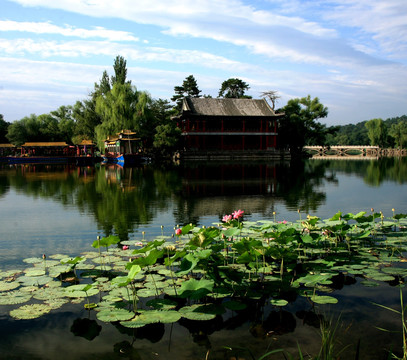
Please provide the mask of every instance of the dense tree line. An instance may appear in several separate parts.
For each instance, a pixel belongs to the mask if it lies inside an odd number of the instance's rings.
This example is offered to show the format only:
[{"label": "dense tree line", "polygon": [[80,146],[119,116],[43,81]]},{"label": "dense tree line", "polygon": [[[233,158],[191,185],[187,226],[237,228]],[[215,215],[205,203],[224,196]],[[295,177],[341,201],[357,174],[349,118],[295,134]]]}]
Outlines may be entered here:
[{"label": "dense tree line", "polygon": [[[157,154],[169,154],[178,148],[181,131],[171,117],[180,113],[183,99],[187,97],[210,97],[210,95],[202,95],[194,75],[188,75],[180,86],[175,86],[171,102],[165,99],[155,99],[146,91],[139,91],[127,77],[127,61],[121,56],[116,56],[113,66],[114,75],[110,76],[104,71],[100,80],[96,83],[87,98],[72,105],[62,106],[48,114],[37,115],[33,114],[8,124],[0,113],[0,143],[11,143],[18,146],[26,142],[43,141],[64,141],[68,143],[78,144],[84,139],[94,141],[103,152],[104,139],[125,129],[136,131],[144,141],[146,149]],[[374,119],[353,125],[327,127],[318,121],[328,115],[328,109],[318,101],[320,99],[309,96],[289,100],[287,105],[275,111],[286,115],[279,121],[279,147],[289,149],[293,155],[300,153],[303,145],[364,145],[368,144],[393,147],[405,147],[407,143],[407,116],[390,119]],[[230,78],[222,83],[217,97],[224,98],[252,98],[245,93],[250,88],[249,84],[238,78]],[[279,97],[276,90],[262,92],[261,96],[268,99],[273,110]]]},{"label": "dense tree line", "polygon": [[407,115],[383,120],[379,118],[343,126],[338,126],[336,133],[328,135],[326,141],[326,145],[372,145],[379,146],[383,148],[403,148],[407,147]]}]

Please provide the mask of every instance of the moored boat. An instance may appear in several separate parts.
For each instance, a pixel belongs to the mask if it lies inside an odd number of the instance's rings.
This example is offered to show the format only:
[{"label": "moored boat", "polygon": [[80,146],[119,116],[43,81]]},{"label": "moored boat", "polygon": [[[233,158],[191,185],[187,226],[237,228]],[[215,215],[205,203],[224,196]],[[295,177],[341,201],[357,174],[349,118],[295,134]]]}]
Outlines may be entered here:
[{"label": "moored boat", "polygon": [[109,136],[105,141],[105,153],[103,157],[104,162],[117,164],[124,165],[135,165],[143,163],[147,161],[147,159],[144,155],[143,151],[142,142],[140,138],[136,137],[136,133],[129,130],[123,130],[115,135],[117,136]]}]

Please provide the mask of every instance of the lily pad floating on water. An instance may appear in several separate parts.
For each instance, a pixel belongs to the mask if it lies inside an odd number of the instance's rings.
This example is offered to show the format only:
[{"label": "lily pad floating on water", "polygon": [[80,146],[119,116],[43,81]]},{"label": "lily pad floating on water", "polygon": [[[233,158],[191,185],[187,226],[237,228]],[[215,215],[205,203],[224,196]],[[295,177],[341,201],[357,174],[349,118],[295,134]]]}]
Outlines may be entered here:
[{"label": "lily pad floating on water", "polygon": [[9,291],[15,289],[21,285],[19,283],[14,281],[15,282],[0,281],[0,291]]},{"label": "lily pad floating on water", "polygon": [[12,291],[4,293],[0,293],[0,305],[9,305],[20,304],[28,301],[32,298],[31,294],[22,292],[17,290],[18,291]]},{"label": "lily pad floating on water", "polygon": [[288,301],[283,299],[273,299],[270,301],[272,305],[282,307],[288,304]]},{"label": "lily pad floating on water", "polygon": [[18,278],[17,281],[21,283],[25,286],[32,285],[41,286],[46,284],[49,282],[53,281],[53,278],[49,276],[44,275],[42,276],[26,276],[26,275]]},{"label": "lily pad floating on water", "polygon": [[134,313],[124,309],[110,308],[106,309],[99,312],[98,312],[96,316],[100,321],[106,322],[110,322],[123,321],[132,319],[135,315]]},{"label": "lily pad floating on water", "polygon": [[180,309],[179,312],[181,316],[187,319],[192,320],[204,321],[211,320],[215,318],[217,314],[210,311],[213,309],[211,309],[199,304],[195,304],[190,306],[186,306]]},{"label": "lily pad floating on water", "polygon": [[32,268],[24,270],[26,276],[42,276],[46,274],[46,273],[44,268]]},{"label": "lily pad floating on water", "polygon": [[32,264],[44,262],[44,259],[43,258],[39,258],[31,257],[33,258],[29,258],[23,259],[23,262]]},{"label": "lily pad floating on water", "polygon": [[366,287],[377,287],[381,285],[375,281],[366,280],[362,280],[364,281],[361,281],[361,284]]},{"label": "lily pad floating on water", "polygon": [[64,288],[65,295],[69,297],[80,298],[90,297],[99,293],[99,289],[88,284],[89,285],[78,284],[80,285],[73,285],[66,288]]},{"label": "lily pad floating on water", "polygon": [[310,300],[318,304],[334,304],[338,303],[338,299],[335,298],[330,296],[324,295],[314,295],[310,297]]},{"label": "lily pad floating on water", "polygon": [[41,288],[37,291],[35,293],[32,297],[38,300],[49,300],[58,298],[62,298],[66,296],[64,289],[65,288],[59,287],[61,288]]},{"label": "lily pad floating on water", "polygon": [[177,302],[167,299],[163,299],[157,298],[159,299],[153,299],[146,302],[146,305],[154,308],[158,310],[168,310],[176,308],[177,304]]},{"label": "lily pad floating on water", "polygon": [[22,319],[34,319],[40,317],[45,314],[49,313],[52,309],[49,305],[41,304],[32,304],[30,305],[24,305],[18,308],[11,311],[10,312],[10,316],[14,317],[13,318],[21,320]]},{"label": "lily pad floating on water", "polygon": [[172,310],[167,311],[157,310],[147,310],[149,311],[144,311],[137,315],[128,323],[132,324],[127,324],[128,322],[121,321],[121,324],[126,327],[133,327],[136,323],[140,324],[148,325],[146,324],[161,323],[165,324],[168,323],[172,323],[176,322],[181,318],[181,314],[179,312]]}]

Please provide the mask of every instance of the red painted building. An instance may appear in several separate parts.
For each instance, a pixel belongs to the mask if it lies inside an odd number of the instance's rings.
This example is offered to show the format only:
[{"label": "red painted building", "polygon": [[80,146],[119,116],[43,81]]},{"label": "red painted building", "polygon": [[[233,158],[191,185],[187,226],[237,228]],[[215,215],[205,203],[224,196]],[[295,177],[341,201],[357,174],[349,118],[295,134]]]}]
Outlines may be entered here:
[{"label": "red painted building", "polygon": [[276,149],[277,137],[277,119],[284,115],[275,113],[265,99],[194,98],[184,98],[181,114],[176,119],[182,132],[184,152],[232,152],[237,153],[251,151],[272,152]]}]

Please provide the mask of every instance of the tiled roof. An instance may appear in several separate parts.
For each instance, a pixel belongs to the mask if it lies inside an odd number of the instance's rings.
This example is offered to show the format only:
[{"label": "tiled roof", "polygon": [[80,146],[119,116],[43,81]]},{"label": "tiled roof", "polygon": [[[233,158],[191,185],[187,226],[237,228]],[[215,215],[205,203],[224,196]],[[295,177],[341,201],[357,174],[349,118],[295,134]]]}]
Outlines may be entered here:
[{"label": "tiled roof", "polygon": [[0,148],[14,148],[15,146],[16,145],[10,144],[0,144]]},{"label": "tiled roof", "polygon": [[65,142],[27,142],[22,145],[24,147],[63,147],[70,146]]},{"label": "tiled roof", "polygon": [[188,112],[194,115],[213,116],[268,116],[273,117],[275,116],[280,116],[274,112],[265,99],[253,99],[217,98],[188,98],[190,97],[184,99],[182,108],[183,112]]}]

